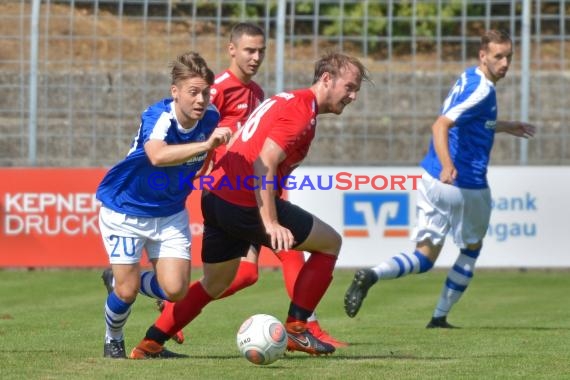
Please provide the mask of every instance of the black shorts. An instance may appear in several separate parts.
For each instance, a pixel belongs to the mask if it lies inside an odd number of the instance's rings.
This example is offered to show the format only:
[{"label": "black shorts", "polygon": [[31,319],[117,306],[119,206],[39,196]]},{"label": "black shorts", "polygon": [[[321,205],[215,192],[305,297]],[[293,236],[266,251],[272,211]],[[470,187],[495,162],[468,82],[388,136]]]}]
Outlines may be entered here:
[{"label": "black shorts", "polygon": [[[207,191],[203,191],[201,204],[204,221],[204,228],[201,258],[204,263],[218,263],[246,256],[250,245],[271,247],[269,236],[266,232],[261,220],[258,207],[243,207],[228,202]],[[313,215],[301,208],[285,200],[278,198],[276,204],[279,223],[291,231],[295,240],[295,246],[303,243],[308,237],[313,225]]]}]

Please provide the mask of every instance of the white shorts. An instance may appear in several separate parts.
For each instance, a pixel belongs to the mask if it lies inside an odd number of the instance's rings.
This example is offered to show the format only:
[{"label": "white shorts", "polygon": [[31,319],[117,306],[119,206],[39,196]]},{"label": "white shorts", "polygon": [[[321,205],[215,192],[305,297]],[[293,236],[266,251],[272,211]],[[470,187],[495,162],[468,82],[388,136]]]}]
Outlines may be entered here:
[{"label": "white shorts", "polygon": [[133,264],[141,261],[143,247],[146,251],[149,260],[166,257],[190,260],[190,249],[191,239],[188,214],[185,210],[171,216],[165,217],[147,218],[131,216],[117,212],[102,206],[99,213],[99,226],[104,245],[108,255],[110,264]]},{"label": "white shorts", "polygon": [[486,234],[489,224],[491,212],[491,196],[490,189],[465,189],[442,183],[425,172],[418,184],[416,209],[417,224],[412,233],[412,241],[419,242],[429,240],[435,245],[443,244],[446,236],[450,230],[455,242],[459,248],[464,248],[469,244],[474,244],[482,240]]}]

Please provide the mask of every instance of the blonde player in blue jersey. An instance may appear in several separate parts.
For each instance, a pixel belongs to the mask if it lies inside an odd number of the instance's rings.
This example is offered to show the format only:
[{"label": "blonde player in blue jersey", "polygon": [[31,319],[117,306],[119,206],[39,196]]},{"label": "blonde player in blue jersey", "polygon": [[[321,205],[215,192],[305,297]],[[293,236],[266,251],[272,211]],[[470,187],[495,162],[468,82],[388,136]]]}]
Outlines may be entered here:
[{"label": "blonde player in blue jersey", "polygon": [[432,138],[428,152],[421,165],[425,171],[418,185],[417,198],[417,224],[412,237],[417,249],[411,254],[401,253],[372,268],[358,270],[344,298],[345,311],[349,317],[354,317],[358,312],[369,290],[377,281],[398,278],[411,274],[424,273],[432,268],[442,249],[446,236],[449,231],[460,250],[458,258],[449,272],[428,328],[453,328],[447,321],[447,314],[465,291],[473,276],[475,264],[482,247],[482,242],[488,228],[491,211],[491,196],[486,177],[490,154],[496,132],[505,132],[515,136],[527,138],[534,135],[535,127],[529,123],[497,120],[496,82],[507,74],[513,55],[512,41],[507,32],[495,30],[490,30],[482,36],[479,53],[479,65],[463,72],[450,91],[442,106],[439,117],[432,126]]},{"label": "blonde player in blue jersey", "polygon": [[[208,153],[220,145],[228,142],[233,132],[228,128],[216,128],[220,117],[217,109],[209,104],[210,88],[214,81],[214,75],[202,57],[196,53],[190,52],[180,56],[172,63],[170,97],[148,107],[142,114],[139,130],[126,157],[109,170],[98,187],[97,198],[102,203],[99,219],[99,226],[114,278],[114,287],[110,289],[105,305],[106,334],[104,348],[104,357],[115,358],[126,358],[123,330],[138,292],[154,298],[175,301],[182,299],[186,294],[190,278],[190,241],[189,220],[185,205],[192,188],[191,180],[199,174]],[[144,247],[155,271],[141,272],[140,261]],[[162,356],[180,356],[164,349]]]}]

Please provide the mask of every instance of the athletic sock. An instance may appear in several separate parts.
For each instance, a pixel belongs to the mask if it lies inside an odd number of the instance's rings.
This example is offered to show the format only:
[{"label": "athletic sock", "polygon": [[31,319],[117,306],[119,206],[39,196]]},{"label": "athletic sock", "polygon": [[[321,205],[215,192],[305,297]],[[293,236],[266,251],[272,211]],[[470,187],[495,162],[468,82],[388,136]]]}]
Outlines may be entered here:
[{"label": "athletic sock", "polygon": [[312,252],[309,258],[301,270],[296,281],[292,301],[290,305],[287,322],[300,321],[306,321],[316,308],[329,286],[332,280],[332,275],[336,262],[337,256],[319,252]]},{"label": "athletic sock", "polygon": [[275,255],[281,260],[282,267],[283,277],[286,289],[290,299],[294,298],[293,297],[295,285],[298,276],[305,263],[305,256],[303,251],[288,250],[290,251],[281,251]]},{"label": "athletic sock", "polygon": [[154,325],[161,331],[171,337],[183,328],[198,316],[204,307],[214,299],[204,289],[200,281],[196,281],[191,284],[185,297],[181,300],[175,303],[167,302],[161,314],[156,320]]},{"label": "athletic sock", "polygon": [[480,252],[480,249],[476,250],[461,249],[460,254],[453,266],[449,271],[438,302],[433,314],[433,317],[442,317],[447,315],[454,304],[458,301],[465,291],[473,277],[475,264]]},{"label": "athletic sock", "polygon": [[258,279],[258,264],[247,261],[241,261],[239,265],[238,270],[234,279],[230,285],[218,299],[224,298],[229,296],[239,291],[256,283]]},{"label": "athletic sock", "polygon": [[307,318],[307,322],[317,322],[318,320],[317,316],[315,312],[314,312]]},{"label": "athletic sock", "polygon": [[139,293],[148,296],[148,297],[163,300],[168,300],[163,290],[161,289],[157,279],[157,277],[154,271],[147,271],[142,273],[141,272],[140,281],[140,286]]},{"label": "athletic sock", "polygon": [[131,310],[131,304],[122,301],[113,290],[108,296],[105,305],[106,340],[107,344],[110,340],[123,341],[123,329]]},{"label": "athletic sock", "polygon": [[414,273],[423,273],[429,270],[433,267],[433,263],[425,256],[416,250],[411,254],[401,253],[391,258],[372,268],[378,279],[394,279]]}]

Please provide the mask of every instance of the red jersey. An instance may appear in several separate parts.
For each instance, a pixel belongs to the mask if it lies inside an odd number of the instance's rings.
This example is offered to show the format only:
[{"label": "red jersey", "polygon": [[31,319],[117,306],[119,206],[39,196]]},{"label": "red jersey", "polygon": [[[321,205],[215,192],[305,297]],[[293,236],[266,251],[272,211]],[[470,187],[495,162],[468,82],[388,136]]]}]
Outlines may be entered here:
[{"label": "red jersey", "polygon": [[[264,100],[264,93],[262,89],[256,82],[252,81],[246,84],[242,83],[230,70],[226,70],[215,77],[215,81],[210,90],[210,102],[216,106],[220,113],[220,120],[218,126],[231,128],[232,133],[236,133],[246,121],[251,112]],[[220,145],[215,149],[213,159],[215,163],[226,153],[227,145]]]},{"label": "red jersey", "polygon": [[[265,179],[276,187],[279,196],[281,195],[284,178],[290,174],[301,162],[306,156],[315,134],[317,110],[316,97],[310,89],[304,89],[286,93],[280,93],[264,101],[251,115],[240,131],[236,140],[212,171],[213,182],[211,191],[222,199],[237,205],[251,207],[257,206],[255,195],[253,177],[247,177],[254,175],[253,164],[259,155],[266,139],[270,138],[285,152],[286,157],[279,165],[277,169],[277,179],[269,178]],[[259,186],[264,186],[260,181]]]},{"label": "red jersey", "polygon": [[229,70],[225,70],[216,77],[215,81],[210,90],[210,102],[216,106],[220,113],[220,121],[218,125],[224,127],[231,127],[233,134],[243,125],[251,113],[264,99],[264,92],[258,84],[252,81],[246,84],[242,82]]}]

